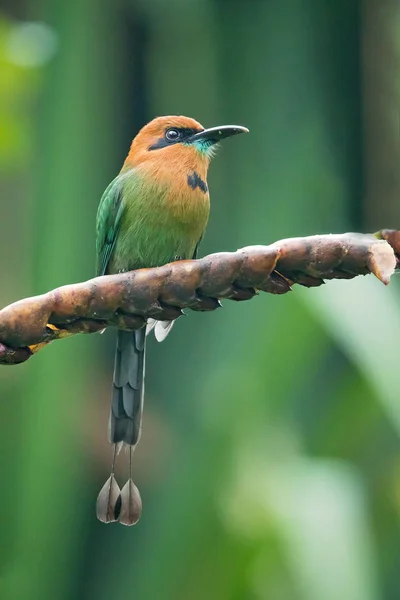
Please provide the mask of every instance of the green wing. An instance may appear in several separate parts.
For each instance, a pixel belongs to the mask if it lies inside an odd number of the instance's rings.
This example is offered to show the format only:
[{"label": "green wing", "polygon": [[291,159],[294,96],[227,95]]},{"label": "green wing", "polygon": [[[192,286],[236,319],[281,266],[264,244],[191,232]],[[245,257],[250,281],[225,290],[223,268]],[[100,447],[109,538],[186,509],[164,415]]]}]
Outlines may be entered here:
[{"label": "green wing", "polygon": [[119,229],[124,206],[123,199],[123,178],[119,176],[111,182],[111,183],[105,191],[100,201],[96,221],[96,235],[97,275],[104,275],[113,250]]},{"label": "green wing", "polygon": [[197,244],[196,245],[192,259],[196,259],[198,258],[198,254],[200,243],[202,242],[203,236],[199,239],[199,240]]}]

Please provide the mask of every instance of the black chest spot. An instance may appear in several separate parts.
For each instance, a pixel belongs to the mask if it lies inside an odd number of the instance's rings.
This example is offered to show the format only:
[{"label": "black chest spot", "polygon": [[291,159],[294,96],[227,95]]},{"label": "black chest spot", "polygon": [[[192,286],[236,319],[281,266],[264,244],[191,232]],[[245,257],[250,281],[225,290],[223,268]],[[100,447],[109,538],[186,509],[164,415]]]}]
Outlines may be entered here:
[{"label": "black chest spot", "polygon": [[187,180],[188,185],[194,190],[198,187],[203,193],[207,193],[208,189],[206,182],[202,180],[202,179],[195,170],[193,173],[188,175]]}]

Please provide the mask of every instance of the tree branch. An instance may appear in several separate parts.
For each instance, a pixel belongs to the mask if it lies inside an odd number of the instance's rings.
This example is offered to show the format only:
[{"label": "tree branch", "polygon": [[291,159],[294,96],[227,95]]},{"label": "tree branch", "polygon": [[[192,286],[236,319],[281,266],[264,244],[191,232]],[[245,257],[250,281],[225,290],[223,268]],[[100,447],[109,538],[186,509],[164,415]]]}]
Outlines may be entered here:
[{"label": "tree branch", "polygon": [[382,230],[376,234],[356,234],[324,235],[282,240],[268,246],[251,246],[232,253],[225,252],[210,255],[198,260],[179,261],[158,268],[133,271],[121,274],[99,277],[82,283],[64,286],[39,296],[28,298],[12,304],[0,311],[0,364],[17,364],[23,362],[51,341],[80,333],[95,333],[109,326],[133,330],[143,326],[147,317],[167,320],[177,319],[185,308],[198,311],[212,311],[220,306],[219,300],[227,298],[239,301],[251,299],[258,291],[284,295],[295,283],[308,287],[317,287],[329,279],[350,279],[356,276],[372,273],[385,284],[389,283],[390,277],[400,262],[400,231]]}]

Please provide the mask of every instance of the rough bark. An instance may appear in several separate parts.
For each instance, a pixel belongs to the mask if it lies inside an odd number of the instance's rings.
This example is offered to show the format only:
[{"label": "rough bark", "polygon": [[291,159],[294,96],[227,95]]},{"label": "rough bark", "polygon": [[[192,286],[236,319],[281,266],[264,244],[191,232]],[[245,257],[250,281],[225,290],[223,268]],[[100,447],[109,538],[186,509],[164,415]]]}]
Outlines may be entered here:
[{"label": "rough bark", "polygon": [[268,246],[251,246],[232,253],[226,252],[209,255],[199,260],[178,261],[158,268],[141,270],[115,275],[99,277],[82,283],[63,286],[45,294],[16,302],[0,311],[0,364],[17,364],[23,362],[51,341],[80,333],[95,333],[109,326],[133,330],[142,327],[148,317],[173,320],[179,317],[185,308],[197,311],[212,311],[220,306],[219,299],[249,300],[259,291],[284,295],[295,283],[308,287],[316,287],[331,279],[350,279],[358,275],[373,274],[385,284],[389,283],[391,275],[399,264],[400,250],[400,231],[382,230],[375,235],[351,233],[332,235],[320,235],[282,240]]}]

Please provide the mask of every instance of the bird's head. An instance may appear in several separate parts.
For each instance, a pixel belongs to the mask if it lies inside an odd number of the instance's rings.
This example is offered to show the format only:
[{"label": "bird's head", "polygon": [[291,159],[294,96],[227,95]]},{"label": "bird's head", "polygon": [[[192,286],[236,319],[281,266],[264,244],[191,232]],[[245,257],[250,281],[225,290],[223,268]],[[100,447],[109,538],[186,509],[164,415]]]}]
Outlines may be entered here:
[{"label": "bird's head", "polygon": [[194,164],[201,164],[206,170],[217,144],[224,139],[245,132],[249,132],[247,128],[240,126],[223,126],[206,129],[198,122],[191,118],[183,116],[164,116],[156,118],[143,127],[134,139],[124,167],[133,167],[145,162],[150,161],[163,164],[164,168],[168,165],[187,165],[192,168]]}]

